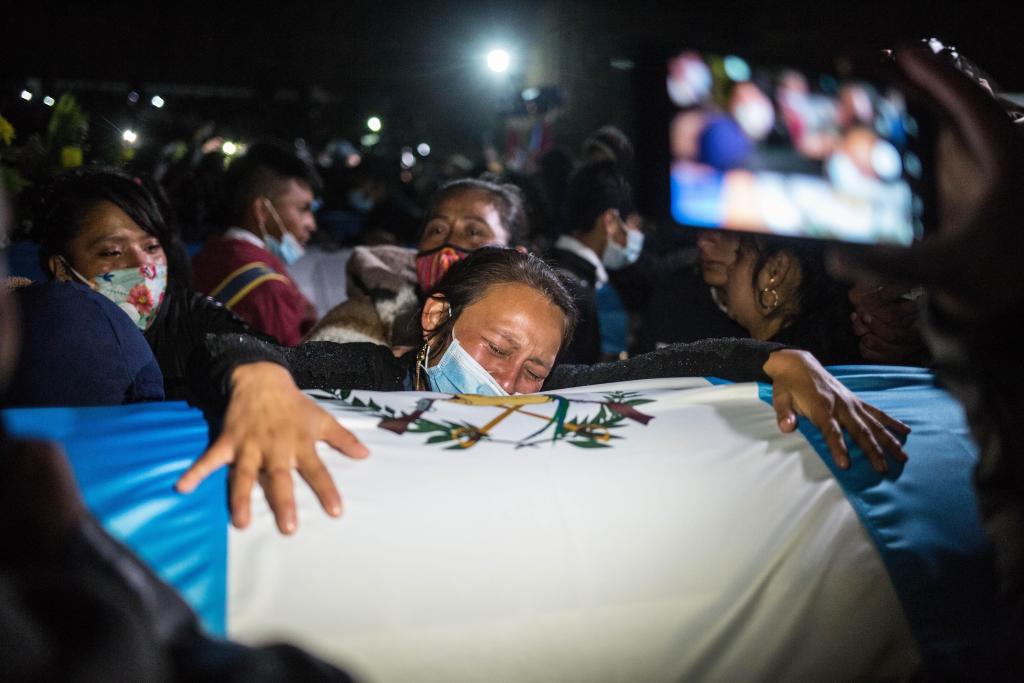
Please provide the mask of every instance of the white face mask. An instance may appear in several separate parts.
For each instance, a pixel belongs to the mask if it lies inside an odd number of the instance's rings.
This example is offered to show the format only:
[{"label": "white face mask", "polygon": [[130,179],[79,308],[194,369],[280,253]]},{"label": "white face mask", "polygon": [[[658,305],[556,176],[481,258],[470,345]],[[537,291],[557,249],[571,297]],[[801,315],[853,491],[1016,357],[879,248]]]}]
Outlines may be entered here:
[{"label": "white face mask", "polygon": [[733,111],[733,115],[742,130],[753,140],[762,140],[771,132],[775,122],[774,110],[768,103],[761,101],[749,101],[736,106]]},{"label": "white face mask", "polygon": [[625,268],[636,262],[641,254],[644,242],[644,234],[641,230],[627,229],[627,240],[625,245],[620,245],[616,241],[609,239],[602,255],[602,264],[609,270],[617,270]]},{"label": "white face mask", "polygon": [[287,265],[291,265],[304,255],[305,249],[298,241],[291,232],[286,229],[270,199],[264,198],[264,203],[278,227],[283,237],[279,240],[269,235],[261,223],[260,228],[264,242],[268,250]]},{"label": "white face mask", "polygon": [[423,368],[427,374],[433,391],[454,394],[476,394],[490,396],[505,396],[509,395],[485,369],[460,345],[453,332],[451,342],[438,363],[429,368],[429,355],[424,360]]}]

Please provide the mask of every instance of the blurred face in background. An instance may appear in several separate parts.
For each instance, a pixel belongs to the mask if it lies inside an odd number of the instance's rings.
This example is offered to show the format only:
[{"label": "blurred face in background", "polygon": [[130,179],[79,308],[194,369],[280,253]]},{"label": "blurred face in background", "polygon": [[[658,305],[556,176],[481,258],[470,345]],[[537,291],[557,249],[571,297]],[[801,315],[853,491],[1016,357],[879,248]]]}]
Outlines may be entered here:
[{"label": "blurred face in background", "polygon": [[430,212],[419,245],[419,251],[425,251],[449,244],[468,251],[489,245],[508,246],[509,234],[502,221],[500,213],[491,196],[487,191],[478,189],[466,189],[450,195],[439,202]]},{"label": "blurred face in background", "polygon": [[[302,246],[306,246],[316,229],[316,225],[313,210],[314,194],[311,187],[305,182],[291,177],[283,185],[282,189],[269,199],[272,208],[270,220],[266,221],[268,226],[272,225],[271,234],[280,230],[285,230],[293,235]],[[283,234],[274,236],[281,239]]]},{"label": "blurred face in background", "polygon": [[419,245],[419,253],[416,258],[417,280],[422,292],[429,292],[440,280],[451,265],[480,247],[493,245],[508,246],[509,234],[501,218],[501,214],[490,193],[485,190],[469,188],[451,193],[436,204],[429,213]]},{"label": "blurred face in background", "polygon": [[732,233],[718,229],[702,231],[697,239],[697,245],[700,253],[699,260],[702,276],[706,284],[713,287],[724,287],[729,279],[729,270],[736,263],[739,246],[739,237]]}]

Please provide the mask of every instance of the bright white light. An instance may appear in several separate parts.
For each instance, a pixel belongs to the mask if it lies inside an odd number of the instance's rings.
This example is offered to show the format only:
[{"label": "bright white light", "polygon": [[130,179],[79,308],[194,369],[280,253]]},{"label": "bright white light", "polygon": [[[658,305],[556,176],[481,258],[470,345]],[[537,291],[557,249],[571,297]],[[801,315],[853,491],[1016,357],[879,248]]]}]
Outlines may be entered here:
[{"label": "bright white light", "polygon": [[749,65],[741,58],[734,55],[726,56],[723,62],[724,71],[731,80],[735,82],[744,82],[750,80],[751,76],[751,71]]},{"label": "bright white light", "polygon": [[225,141],[222,145],[221,149],[224,154],[228,156],[232,156],[238,152],[238,146],[234,142],[230,141]]},{"label": "bright white light", "polygon": [[31,101],[32,97],[33,97],[32,93],[26,90],[22,90],[20,95],[23,100],[27,101]]},{"label": "bright white light", "polygon": [[371,131],[375,133],[379,132],[382,128],[382,123],[380,118],[376,116],[372,116],[366,121],[367,128]]},{"label": "bright white light", "polygon": [[415,157],[411,150],[403,150],[401,154],[401,164],[403,168],[410,168],[415,165],[416,161]]},{"label": "bright white light", "polygon": [[870,156],[872,167],[878,177],[884,181],[892,181],[898,178],[903,169],[902,161],[899,153],[895,147],[891,143],[881,140],[875,143]]},{"label": "bright white light", "polygon": [[151,105],[157,108],[162,108],[165,103],[164,99],[158,95],[154,95],[151,100]]},{"label": "bright white light", "polygon": [[506,50],[500,49],[493,49],[486,56],[487,65],[490,70],[496,73],[504,73],[509,69],[511,61],[511,56]]},{"label": "bright white light", "polygon": [[136,132],[130,129],[127,129],[123,132],[122,137],[123,141],[130,144],[133,144],[137,141],[138,137]]},{"label": "bright white light", "polygon": [[524,101],[531,101],[536,99],[540,96],[540,92],[539,88],[534,87],[530,87],[523,90],[521,95]]},{"label": "bright white light", "polygon": [[43,100],[44,105],[50,107],[54,106],[55,102],[54,98],[50,96],[45,96]]},{"label": "bright white light", "polygon": [[425,143],[420,143],[417,147],[417,152],[420,156],[425,157],[429,155],[431,151],[430,145],[424,142]]}]

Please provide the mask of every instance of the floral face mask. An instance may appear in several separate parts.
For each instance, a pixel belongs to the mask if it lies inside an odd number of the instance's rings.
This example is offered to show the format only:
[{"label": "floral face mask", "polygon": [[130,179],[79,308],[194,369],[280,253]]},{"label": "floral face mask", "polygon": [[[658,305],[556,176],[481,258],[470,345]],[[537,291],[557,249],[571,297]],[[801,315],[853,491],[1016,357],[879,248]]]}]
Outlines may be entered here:
[{"label": "floral face mask", "polygon": [[81,282],[91,287],[114,303],[129,316],[139,329],[143,331],[147,330],[155,318],[165,295],[167,280],[167,265],[145,264],[137,267],[115,270],[97,275],[92,282],[80,274],[65,261],[68,270]]}]

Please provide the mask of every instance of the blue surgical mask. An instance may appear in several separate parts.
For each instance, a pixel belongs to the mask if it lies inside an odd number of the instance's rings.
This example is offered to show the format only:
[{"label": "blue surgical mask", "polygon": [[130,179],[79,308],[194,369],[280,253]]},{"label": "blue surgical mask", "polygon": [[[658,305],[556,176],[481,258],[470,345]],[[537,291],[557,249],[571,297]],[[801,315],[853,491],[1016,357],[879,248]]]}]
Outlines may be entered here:
[{"label": "blue surgical mask", "polygon": [[263,199],[272,217],[277,224],[282,235],[280,240],[269,235],[261,224],[260,228],[264,243],[268,251],[277,257],[286,265],[291,265],[304,255],[305,250],[291,232],[286,229],[271,201],[265,198]]},{"label": "blue surgical mask", "polygon": [[290,232],[285,231],[282,240],[277,240],[275,237],[265,236],[264,241],[268,251],[269,251],[287,265],[291,265],[304,255],[305,249]]},{"label": "blue surgical mask", "polygon": [[463,394],[476,394],[490,396],[507,396],[508,394],[497,382],[458,342],[453,333],[451,342],[438,363],[432,367],[428,366],[429,358],[424,360],[424,369],[429,379],[432,390],[440,393]]},{"label": "blue surgical mask", "polygon": [[602,255],[602,263],[609,270],[618,270],[628,267],[637,261],[642,251],[644,240],[644,234],[641,230],[627,229],[627,240],[625,245],[620,245],[610,238]]}]

